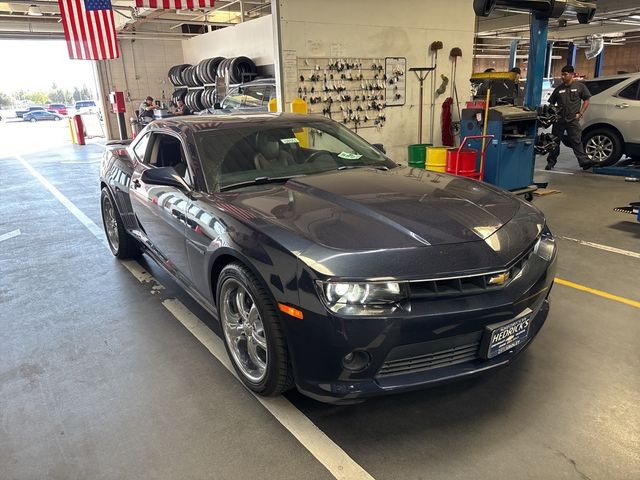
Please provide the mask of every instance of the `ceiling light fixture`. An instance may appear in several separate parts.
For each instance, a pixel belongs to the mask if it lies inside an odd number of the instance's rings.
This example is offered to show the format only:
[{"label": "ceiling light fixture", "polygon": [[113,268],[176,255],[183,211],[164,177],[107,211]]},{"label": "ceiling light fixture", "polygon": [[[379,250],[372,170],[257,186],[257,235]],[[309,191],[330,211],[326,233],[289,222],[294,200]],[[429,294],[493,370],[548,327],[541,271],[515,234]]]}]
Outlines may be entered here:
[{"label": "ceiling light fixture", "polygon": [[39,7],[36,5],[30,5],[28,9],[27,15],[30,16],[43,16],[43,14]]}]

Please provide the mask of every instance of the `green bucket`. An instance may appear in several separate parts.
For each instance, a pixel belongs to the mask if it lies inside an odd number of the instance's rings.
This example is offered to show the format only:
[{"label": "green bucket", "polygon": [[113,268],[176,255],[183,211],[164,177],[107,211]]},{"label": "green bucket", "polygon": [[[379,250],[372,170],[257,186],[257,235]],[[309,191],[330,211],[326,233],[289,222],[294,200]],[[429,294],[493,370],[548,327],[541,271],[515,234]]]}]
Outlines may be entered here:
[{"label": "green bucket", "polygon": [[427,146],[430,146],[430,144],[414,144],[408,146],[408,165],[411,167],[420,168],[424,169],[426,160],[426,152]]}]

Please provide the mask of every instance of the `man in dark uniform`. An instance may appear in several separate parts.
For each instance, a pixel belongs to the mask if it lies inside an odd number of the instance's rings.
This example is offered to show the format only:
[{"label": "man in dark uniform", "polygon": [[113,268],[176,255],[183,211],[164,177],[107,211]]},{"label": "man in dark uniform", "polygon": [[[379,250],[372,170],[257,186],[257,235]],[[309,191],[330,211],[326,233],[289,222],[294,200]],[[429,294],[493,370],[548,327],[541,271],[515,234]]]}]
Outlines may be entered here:
[{"label": "man in dark uniform", "polygon": [[138,117],[142,123],[148,123],[154,120],[154,110],[159,108],[154,104],[154,99],[149,95],[140,105],[138,112]]},{"label": "man in dark uniform", "polygon": [[175,113],[175,115],[189,115],[192,113],[181,98],[178,98],[176,103],[177,105]]},{"label": "man in dark uniform", "polygon": [[[573,66],[567,65],[561,71],[562,84],[555,89],[549,98],[549,104],[559,106],[560,120],[552,126],[552,134],[562,140],[565,130],[568,145],[572,148],[580,166],[586,170],[597,164],[589,159],[584,150],[581,138],[582,131],[579,122],[589,105],[590,92],[584,83],[575,81],[575,75]],[[559,145],[548,155],[546,170],[552,170],[556,163],[560,150]]]}]

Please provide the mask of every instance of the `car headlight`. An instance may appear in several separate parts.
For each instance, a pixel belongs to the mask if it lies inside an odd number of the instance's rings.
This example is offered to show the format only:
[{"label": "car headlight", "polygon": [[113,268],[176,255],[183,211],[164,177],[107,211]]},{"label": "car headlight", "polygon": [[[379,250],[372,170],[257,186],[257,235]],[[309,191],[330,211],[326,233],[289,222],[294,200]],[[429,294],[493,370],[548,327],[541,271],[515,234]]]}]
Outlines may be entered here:
[{"label": "car headlight", "polygon": [[555,239],[554,238],[547,226],[545,226],[534,248],[534,253],[542,258],[547,261],[551,261],[554,255],[556,247]]},{"label": "car headlight", "polygon": [[378,282],[366,283],[344,282],[324,282],[318,281],[317,285],[323,300],[329,309],[335,312],[352,315],[372,315],[390,313],[406,306],[408,299],[408,288],[406,283],[400,282]]}]

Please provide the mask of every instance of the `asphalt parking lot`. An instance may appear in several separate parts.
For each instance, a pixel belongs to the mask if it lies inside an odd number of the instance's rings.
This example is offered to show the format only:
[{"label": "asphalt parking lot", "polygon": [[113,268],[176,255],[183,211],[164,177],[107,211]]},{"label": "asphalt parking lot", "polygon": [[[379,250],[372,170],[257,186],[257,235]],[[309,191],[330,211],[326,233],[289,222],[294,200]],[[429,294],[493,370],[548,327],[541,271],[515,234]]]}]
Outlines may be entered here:
[{"label": "asphalt parking lot", "polygon": [[551,311],[545,327],[524,356],[511,367],[477,378],[417,392],[374,399],[355,406],[325,406],[292,391],[283,398],[260,401],[242,387],[225,366],[216,323],[147,258],[126,264],[112,258],[101,231],[98,174],[102,143],[94,139],[85,147],[70,145],[66,122],[1,122],[0,131],[1,154],[0,201],[0,462],[3,478],[231,478],[296,479],[300,478],[453,479],[486,478],[551,479],[640,479],[640,294],[637,283],[640,266],[640,223],[611,209],[640,199],[640,185],[580,171],[570,152],[563,152],[555,172],[544,172],[541,158],[535,180],[548,182],[561,193],[535,198],[534,204],[544,211],[559,243],[558,281],[551,295]]}]

